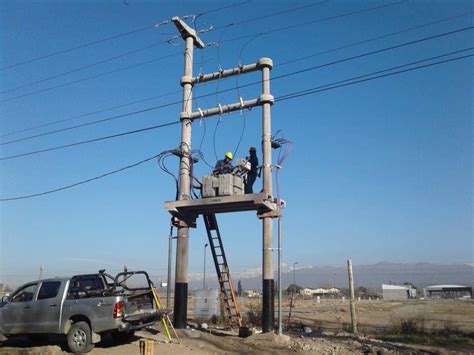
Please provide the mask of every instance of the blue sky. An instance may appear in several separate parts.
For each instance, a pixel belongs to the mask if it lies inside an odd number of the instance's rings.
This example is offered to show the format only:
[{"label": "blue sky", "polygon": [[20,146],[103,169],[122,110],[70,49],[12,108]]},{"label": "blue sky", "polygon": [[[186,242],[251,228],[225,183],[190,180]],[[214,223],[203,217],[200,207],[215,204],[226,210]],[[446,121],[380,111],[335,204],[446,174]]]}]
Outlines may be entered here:
[{"label": "blue sky", "polygon": [[[202,15],[195,24],[198,29],[217,28],[200,36],[207,43],[223,42],[195,52],[194,74],[212,72],[269,57],[275,62],[272,77],[473,25],[471,1],[407,1],[399,3],[384,1],[331,1],[244,24],[226,25],[311,4],[313,2],[261,1],[240,2],[208,1],[155,2],[151,1],[4,1],[0,2],[0,64],[1,68],[150,25],[148,30],[1,70],[0,88],[2,92],[149,46],[133,54],[0,95],[1,142],[181,100],[179,81],[183,68],[181,39],[165,42],[177,33],[173,25],[152,26],[175,15],[197,14],[230,5],[234,7]],[[294,149],[281,172],[282,196],[288,203],[284,218],[284,262],[314,265],[342,265],[350,257],[356,265],[382,261],[458,263],[473,262],[472,196],[472,59],[470,58],[276,103],[272,109],[272,130],[282,129],[286,137],[294,142]],[[41,197],[1,203],[0,282],[33,278],[42,264],[47,276],[98,270],[104,267],[114,272],[124,266],[165,274],[169,217],[162,204],[174,197],[174,183],[154,162],[75,188]],[[138,134],[0,162],[2,198],[30,194],[56,188],[111,171],[178,146],[180,137],[179,125]],[[271,90],[275,97],[471,47],[473,42],[472,29],[447,36],[272,81]],[[27,141],[1,146],[4,157],[177,120],[181,105],[172,106]],[[261,227],[253,212],[218,216],[231,270],[243,270],[261,265]],[[245,118],[246,127],[237,156],[246,155],[248,146],[257,145],[261,138],[261,109],[221,117],[215,141],[218,156],[236,148]],[[204,108],[256,97],[261,86],[236,87],[259,80],[257,73],[195,88],[195,96],[210,95],[195,101],[195,107]],[[193,124],[193,148],[200,146],[208,162],[215,163],[213,136],[218,118]],[[205,232],[201,222],[190,238],[190,272],[200,272]],[[2,136],[16,131],[172,92],[179,92],[19,134]],[[448,18],[453,19],[280,66],[288,61]],[[243,39],[236,38],[384,5],[390,6]],[[196,175],[205,175],[210,168],[199,162]],[[168,166],[176,171],[178,162],[170,158]],[[100,77],[69,84],[96,75]]]}]

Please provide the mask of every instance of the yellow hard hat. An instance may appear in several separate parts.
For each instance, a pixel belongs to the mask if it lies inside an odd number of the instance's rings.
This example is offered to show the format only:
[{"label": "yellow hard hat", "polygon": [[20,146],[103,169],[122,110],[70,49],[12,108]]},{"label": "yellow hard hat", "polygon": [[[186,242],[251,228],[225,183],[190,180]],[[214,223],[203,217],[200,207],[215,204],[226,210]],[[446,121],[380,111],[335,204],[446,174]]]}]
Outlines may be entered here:
[{"label": "yellow hard hat", "polygon": [[233,154],[231,152],[227,152],[225,155],[225,157],[231,159],[232,161],[233,157]]}]

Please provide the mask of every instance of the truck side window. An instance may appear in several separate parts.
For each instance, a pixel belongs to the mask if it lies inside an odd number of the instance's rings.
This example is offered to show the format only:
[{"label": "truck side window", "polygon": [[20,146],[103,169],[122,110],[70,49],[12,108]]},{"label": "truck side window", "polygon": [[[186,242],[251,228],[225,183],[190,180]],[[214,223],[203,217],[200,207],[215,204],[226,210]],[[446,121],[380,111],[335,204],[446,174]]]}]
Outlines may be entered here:
[{"label": "truck side window", "polygon": [[82,275],[74,276],[71,280],[67,298],[72,299],[95,297],[103,294],[103,291],[105,288],[103,280],[97,275],[93,274],[89,275]]},{"label": "truck side window", "polygon": [[37,299],[39,300],[44,299],[54,298],[57,296],[61,283],[60,281],[53,281],[49,282],[43,282],[40,288]]},{"label": "truck side window", "polygon": [[102,281],[99,277],[98,275],[83,275],[85,276],[80,276],[79,282],[80,282],[82,288],[86,291],[92,291],[103,290],[104,286]]},{"label": "truck side window", "polygon": [[37,283],[33,284],[30,284],[25,286],[19,290],[12,296],[12,301],[10,302],[27,302],[33,300],[34,295],[37,285]]}]

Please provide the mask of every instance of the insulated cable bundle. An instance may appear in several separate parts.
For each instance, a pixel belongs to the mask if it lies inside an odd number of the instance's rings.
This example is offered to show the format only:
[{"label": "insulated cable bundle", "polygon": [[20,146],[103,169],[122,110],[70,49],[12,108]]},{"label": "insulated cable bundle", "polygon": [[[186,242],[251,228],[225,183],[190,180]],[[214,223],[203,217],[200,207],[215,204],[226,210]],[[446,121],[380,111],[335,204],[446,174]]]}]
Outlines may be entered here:
[{"label": "insulated cable bundle", "polygon": [[[284,138],[283,130],[278,130],[272,138],[271,140],[272,148],[279,149],[278,157],[276,165],[275,181],[276,183],[277,198],[278,208],[281,209],[280,189],[279,184],[279,173],[282,166],[284,162],[293,149],[293,142]],[[279,133],[282,138],[276,138]]]},{"label": "insulated cable bundle", "polygon": [[176,156],[180,157],[185,156],[189,158],[190,165],[187,169],[191,178],[190,181],[190,190],[193,194],[195,198],[199,198],[197,194],[194,192],[194,188],[193,181],[197,181],[200,185],[199,181],[193,174],[194,163],[204,159],[204,155],[199,149],[195,149],[190,151],[184,151],[178,147],[174,149],[166,150],[159,154],[157,157],[158,164],[160,168],[174,179],[176,188],[175,199],[178,200],[179,196],[179,178],[174,173],[169,170],[165,164],[166,159],[171,156]]}]

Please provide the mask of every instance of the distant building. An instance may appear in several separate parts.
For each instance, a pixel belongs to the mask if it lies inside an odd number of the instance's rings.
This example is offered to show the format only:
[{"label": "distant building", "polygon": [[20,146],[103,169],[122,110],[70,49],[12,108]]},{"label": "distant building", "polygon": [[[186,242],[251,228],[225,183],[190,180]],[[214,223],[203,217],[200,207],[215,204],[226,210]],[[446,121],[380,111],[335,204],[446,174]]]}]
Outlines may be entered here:
[{"label": "distant building", "polygon": [[258,298],[260,297],[260,293],[256,291],[252,290],[243,290],[242,293],[244,297],[253,298]]},{"label": "distant building", "polygon": [[466,298],[472,298],[473,294],[472,287],[463,286],[459,285],[436,285],[434,286],[430,286],[423,289],[424,297],[427,298],[443,299]]},{"label": "distant building", "polygon": [[336,288],[324,289],[326,288],[315,288],[317,289],[309,288],[305,288],[299,291],[300,295],[307,297],[324,296],[329,295],[333,295],[337,294],[341,291],[340,290]]},{"label": "distant building", "polygon": [[409,285],[405,285],[401,286],[397,285],[388,285],[382,284],[382,294],[384,300],[406,300],[412,298],[416,298],[416,290]]}]

